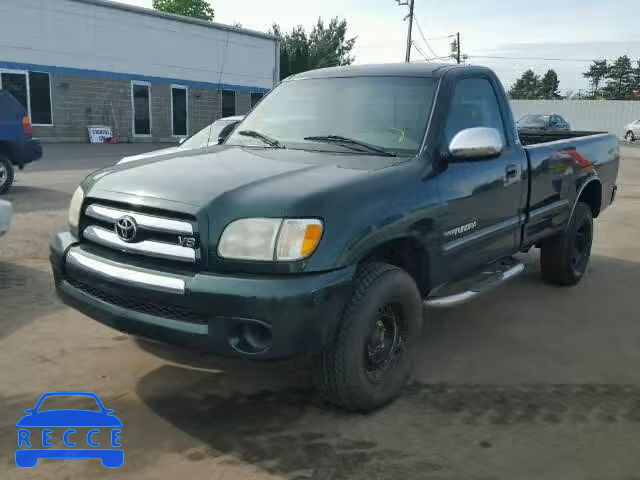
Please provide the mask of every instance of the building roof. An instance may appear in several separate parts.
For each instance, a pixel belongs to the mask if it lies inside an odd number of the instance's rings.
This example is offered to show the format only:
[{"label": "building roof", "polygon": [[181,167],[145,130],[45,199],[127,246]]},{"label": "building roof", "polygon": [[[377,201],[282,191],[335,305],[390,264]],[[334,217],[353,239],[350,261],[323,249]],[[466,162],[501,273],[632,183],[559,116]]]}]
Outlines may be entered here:
[{"label": "building roof", "polygon": [[277,37],[266,33],[252,30],[194,18],[175,14],[167,13],[151,9],[134,6],[108,0],[71,0],[77,2],[119,10],[127,11],[133,13],[151,16],[158,17],[170,20],[193,24],[210,28],[236,32],[242,34],[269,39],[277,40]]},{"label": "building roof", "polygon": [[354,65],[326,68],[308,71],[289,77],[288,79],[322,78],[341,77],[364,76],[440,76],[454,69],[459,69],[488,70],[484,67],[459,65],[458,64],[436,63],[427,62],[429,63],[404,63],[384,64]]}]

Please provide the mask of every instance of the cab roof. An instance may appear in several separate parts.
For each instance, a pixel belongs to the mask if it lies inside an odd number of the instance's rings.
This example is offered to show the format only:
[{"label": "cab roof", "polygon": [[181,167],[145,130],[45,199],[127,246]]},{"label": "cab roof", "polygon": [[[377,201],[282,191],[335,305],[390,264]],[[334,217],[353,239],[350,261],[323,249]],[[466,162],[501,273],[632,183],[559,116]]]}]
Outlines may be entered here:
[{"label": "cab roof", "polygon": [[453,70],[467,70],[477,72],[485,72],[490,71],[487,67],[468,66],[455,64],[439,63],[432,63],[404,63],[384,64],[354,65],[334,67],[313,70],[297,74],[287,78],[286,80],[293,80],[317,78],[331,78],[346,77],[369,76],[432,76],[441,77],[447,72]]}]

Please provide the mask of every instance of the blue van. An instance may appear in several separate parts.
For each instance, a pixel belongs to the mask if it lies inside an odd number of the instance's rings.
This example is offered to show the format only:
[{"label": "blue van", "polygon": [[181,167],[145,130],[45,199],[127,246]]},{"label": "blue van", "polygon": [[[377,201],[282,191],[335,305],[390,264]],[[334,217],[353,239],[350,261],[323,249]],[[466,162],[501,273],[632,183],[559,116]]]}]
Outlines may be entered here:
[{"label": "blue van", "polygon": [[14,178],[14,167],[21,169],[27,164],[42,157],[42,148],[40,142],[32,137],[32,126],[28,115],[23,106],[7,91],[0,90],[0,194],[6,193],[12,185]]}]

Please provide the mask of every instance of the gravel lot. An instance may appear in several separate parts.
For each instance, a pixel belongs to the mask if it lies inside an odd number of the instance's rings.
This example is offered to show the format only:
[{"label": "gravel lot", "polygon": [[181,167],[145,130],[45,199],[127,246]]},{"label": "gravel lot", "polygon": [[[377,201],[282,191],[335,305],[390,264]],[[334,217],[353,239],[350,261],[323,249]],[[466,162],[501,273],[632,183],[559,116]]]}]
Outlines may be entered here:
[{"label": "gravel lot", "polygon": [[[14,202],[15,214],[11,232],[0,240],[0,429],[0,478],[97,479],[112,477],[128,479],[158,478],[237,479],[272,478],[305,479],[563,479],[640,479],[640,319],[637,308],[640,283],[640,149],[624,147],[618,201],[597,220],[595,245],[589,273],[576,289],[548,287],[539,281],[536,252],[522,257],[530,266],[525,275],[469,304],[446,311],[427,310],[427,326],[415,384],[394,405],[369,416],[347,415],[321,406],[309,386],[309,368],[302,363],[248,364],[193,354],[135,340],[111,330],[58,303],[54,295],[47,257],[49,239],[55,231],[66,228],[66,207],[77,184],[90,170],[115,162],[119,157],[155,148],[151,145],[45,145],[45,159],[18,174],[18,182],[8,198]],[[17,469],[13,459],[17,436],[16,422],[43,392],[62,389],[94,391],[123,422],[124,467],[117,471],[104,469],[98,460],[41,460],[34,470]]]}]

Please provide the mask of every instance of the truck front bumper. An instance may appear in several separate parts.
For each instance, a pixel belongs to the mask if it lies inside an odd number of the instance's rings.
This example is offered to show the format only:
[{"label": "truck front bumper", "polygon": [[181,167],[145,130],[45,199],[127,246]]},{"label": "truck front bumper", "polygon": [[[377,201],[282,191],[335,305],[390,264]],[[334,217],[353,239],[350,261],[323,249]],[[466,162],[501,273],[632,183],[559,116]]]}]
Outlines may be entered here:
[{"label": "truck front bumper", "polygon": [[199,273],[177,273],[143,268],[118,262],[100,255],[89,247],[77,243],[77,239],[69,233],[60,233],[51,242],[50,255],[57,293],[63,302],[90,317],[112,328],[138,336],[225,356],[259,360],[278,359],[316,351],[331,337],[351,293],[354,268],[346,268],[324,273],[281,276],[236,275]]}]

